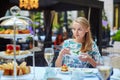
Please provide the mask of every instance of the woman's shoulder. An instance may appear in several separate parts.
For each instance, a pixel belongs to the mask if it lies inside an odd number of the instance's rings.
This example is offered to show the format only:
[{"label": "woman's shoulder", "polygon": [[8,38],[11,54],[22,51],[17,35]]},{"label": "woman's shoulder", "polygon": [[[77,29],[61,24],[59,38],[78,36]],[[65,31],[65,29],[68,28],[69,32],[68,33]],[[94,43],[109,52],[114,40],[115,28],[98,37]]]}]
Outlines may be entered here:
[{"label": "woman's shoulder", "polygon": [[92,46],[94,46],[92,47],[97,46],[96,42],[94,41],[92,41]]},{"label": "woman's shoulder", "polygon": [[[99,50],[97,45],[95,41],[92,41],[92,50],[93,54],[94,54],[99,53]],[[96,53],[94,53],[94,52],[95,52]]]}]

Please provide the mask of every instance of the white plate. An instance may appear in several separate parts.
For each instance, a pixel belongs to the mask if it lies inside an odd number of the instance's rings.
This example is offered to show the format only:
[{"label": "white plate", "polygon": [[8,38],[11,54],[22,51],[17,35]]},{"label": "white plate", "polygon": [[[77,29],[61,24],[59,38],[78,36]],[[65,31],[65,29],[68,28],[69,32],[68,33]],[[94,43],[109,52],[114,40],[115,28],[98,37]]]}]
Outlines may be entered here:
[{"label": "white plate", "polygon": [[94,70],[92,69],[85,68],[81,69],[82,72],[86,74],[90,74],[94,72]]},{"label": "white plate", "polygon": [[[30,73],[28,74],[27,74],[16,76],[16,79],[19,80],[29,80],[30,77],[34,75]],[[15,76],[8,76],[10,75],[6,76],[8,75],[3,75],[2,78],[4,80],[4,79],[7,80],[13,80]]]},{"label": "white plate", "polygon": [[[31,78],[29,77],[33,75],[33,74],[31,70],[32,70],[30,66],[30,72],[26,74],[21,75],[17,75],[16,78],[19,80],[27,80],[27,78]],[[3,76],[3,80],[5,79],[6,80],[10,79],[10,80],[14,78],[16,76],[12,75],[3,75],[2,78]]]},{"label": "white plate", "polygon": [[93,70],[95,69],[83,68],[79,70],[83,72],[83,76],[88,77],[95,77],[96,76],[96,72]]},{"label": "white plate", "polygon": [[[29,56],[33,56],[32,55],[30,51],[26,51],[25,54],[22,54],[16,55],[16,59],[19,59],[24,58]],[[0,57],[7,59],[14,59],[14,55],[8,55],[4,52],[6,51],[2,51],[1,53],[0,51]],[[23,53],[25,51],[20,51],[20,53]]]},{"label": "white plate", "polygon": [[[8,38],[13,39],[14,37],[13,38],[14,34],[0,34],[0,37]],[[31,34],[16,34],[16,38],[24,38],[25,36],[25,38],[29,36],[31,36]]]},{"label": "white plate", "polygon": [[61,71],[61,69],[59,69],[59,72],[62,74],[69,74],[73,71],[67,70],[69,71]]},{"label": "white plate", "polygon": [[[24,77],[30,75],[30,73],[27,74],[15,76],[17,77]],[[13,78],[14,76],[15,75],[3,75],[4,77],[8,77]]]},{"label": "white plate", "polygon": [[85,74],[82,76],[87,77],[96,77],[95,73],[90,73],[92,74]]}]

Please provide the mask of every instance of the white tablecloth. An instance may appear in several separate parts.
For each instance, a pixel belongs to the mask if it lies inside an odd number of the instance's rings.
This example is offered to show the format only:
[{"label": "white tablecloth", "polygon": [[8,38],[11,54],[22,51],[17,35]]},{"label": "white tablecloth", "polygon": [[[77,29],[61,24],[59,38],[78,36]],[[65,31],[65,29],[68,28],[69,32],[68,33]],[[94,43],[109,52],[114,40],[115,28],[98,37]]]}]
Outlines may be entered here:
[{"label": "white tablecloth", "polygon": [[[43,80],[44,78],[45,71],[47,67],[34,67],[36,68],[31,67],[31,73],[23,76],[20,76],[15,79],[14,78],[14,76],[2,76],[0,80],[39,80]],[[52,68],[55,69],[57,71],[57,75],[54,77],[59,78],[62,80],[71,80],[71,74],[61,74],[58,70],[60,69],[58,68]],[[99,80],[98,77],[94,76],[95,77],[84,77],[84,80]],[[113,73],[114,76],[118,74],[120,74],[120,70],[116,69],[114,69],[114,75]],[[98,70],[94,68],[95,72],[96,71]],[[35,71],[35,78],[34,75],[34,69]],[[113,80],[112,78],[111,80]],[[119,80],[119,79],[118,78],[118,80]]]}]

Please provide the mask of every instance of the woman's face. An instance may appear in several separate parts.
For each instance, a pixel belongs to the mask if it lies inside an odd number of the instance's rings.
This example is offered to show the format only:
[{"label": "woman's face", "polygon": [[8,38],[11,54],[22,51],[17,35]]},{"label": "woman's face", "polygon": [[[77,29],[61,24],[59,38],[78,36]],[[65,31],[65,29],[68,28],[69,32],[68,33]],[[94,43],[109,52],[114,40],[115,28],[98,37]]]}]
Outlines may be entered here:
[{"label": "woman's face", "polygon": [[82,41],[84,37],[86,32],[88,32],[88,29],[86,29],[85,30],[84,25],[79,24],[81,23],[73,22],[72,29],[73,35],[77,41],[83,42]]}]

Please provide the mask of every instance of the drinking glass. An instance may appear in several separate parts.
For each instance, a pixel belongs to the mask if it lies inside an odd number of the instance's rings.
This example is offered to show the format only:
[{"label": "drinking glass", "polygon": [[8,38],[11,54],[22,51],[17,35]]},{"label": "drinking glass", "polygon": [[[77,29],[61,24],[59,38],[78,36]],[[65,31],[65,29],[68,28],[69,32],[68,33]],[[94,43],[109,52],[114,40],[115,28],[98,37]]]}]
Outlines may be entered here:
[{"label": "drinking glass", "polygon": [[45,39],[45,35],[41,35],[40,38],[43,43]]},{"label": "drinking glass", "polygon": [[111,73],[111,71],[112,67],[108,66],[97,66],[99,72],[102,78],[102,80],[106,80],[110,77]]},{"label": "drinking glass", "polygon": [[44,53],[44,57],[49,67],[51,66],[52,61],[54,57],[54,49],[52,48],[45,48]]},{"label": "drinking glass", "polygon": [[56,35],[52,36],[52,41],[53,43],[56,39],[56,36],[54,36]]},{"label": "drinking glass", "polygon": [[110,58],[107,56],[102,56],[102,61],[101,61],[98,63],[102,62],[104,64],[101,64],[97,65],[97,68],[101,76],[102,80],[107,80],[110,76],[112,72],[112,66],[110,64]]}]

